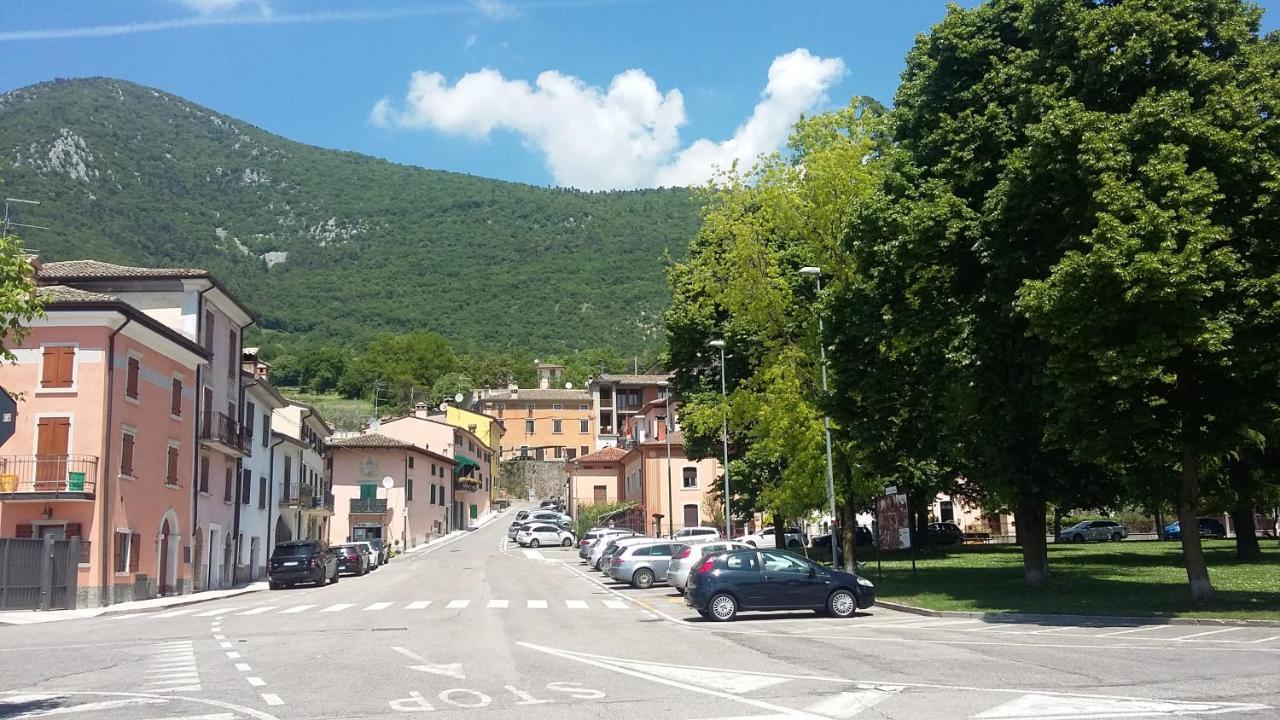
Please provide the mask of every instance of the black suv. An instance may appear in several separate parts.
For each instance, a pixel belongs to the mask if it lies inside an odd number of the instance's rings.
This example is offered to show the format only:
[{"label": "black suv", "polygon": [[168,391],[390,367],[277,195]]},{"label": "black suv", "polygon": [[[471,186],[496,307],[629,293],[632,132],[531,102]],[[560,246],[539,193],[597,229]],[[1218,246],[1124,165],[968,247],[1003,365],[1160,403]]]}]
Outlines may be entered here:
[{"label": "black suv", "polygon": [[268,577],[270,589],[274,590],[299,583],[314,583],[321,586],[328,582],[337,583],[339,579],[338,570],[338,559],[325,542],[318,540],[300,540],[281,543],[275,547],[270,559]]}]

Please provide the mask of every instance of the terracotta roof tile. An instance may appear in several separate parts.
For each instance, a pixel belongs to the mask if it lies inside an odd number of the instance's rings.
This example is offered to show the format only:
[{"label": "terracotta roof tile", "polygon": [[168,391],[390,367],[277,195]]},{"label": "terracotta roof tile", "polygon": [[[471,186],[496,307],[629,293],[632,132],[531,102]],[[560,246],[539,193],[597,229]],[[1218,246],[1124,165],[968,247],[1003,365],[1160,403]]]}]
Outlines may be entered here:
[{"label": "terracotta roof tile", "polygon": [[590,394],[582,390],[554,389],[519,389],[514,398],[509,391],[485,397],[480,398],[480,402],[512,402],[529,401],[533,402],[542,401],[561,401],[588,402],[592,399]]},{"label": "terracotta roof tile", "polygon": [[119,298],[110,295],[82,290],[62,285],[49,285],[37,287],[37,295],[48,304],[95,303],[120,302]]},{"label": "terracotta roof tile", "polygon": [[628,385],[661,385],[670,381],[673,374],[662,374],[617,375],[609,374],[603,374],[599,375],[594,379],[597,381]]},{"label": "terracotta roof tile", "polygon": [[368,433],[330,442],[327,444],[332,447],[369,448],[414,449],[418,446],[376,433]]},{"label": "terracotta roof tile", "polygon": [[42,263],[36,276],[40,279],[76,279],[146,277],[173,278],[187,278],[210,277],[208,270],[188,268],[153,268],[126,266],[94,260],[72,260]]},{"label": "terracotta roof tile", "polygon": [[609,446],[592,453],[578,457],[575,461],[579,463],[588,462],[617,462],[627,455],[628,451],[613,446]]}]

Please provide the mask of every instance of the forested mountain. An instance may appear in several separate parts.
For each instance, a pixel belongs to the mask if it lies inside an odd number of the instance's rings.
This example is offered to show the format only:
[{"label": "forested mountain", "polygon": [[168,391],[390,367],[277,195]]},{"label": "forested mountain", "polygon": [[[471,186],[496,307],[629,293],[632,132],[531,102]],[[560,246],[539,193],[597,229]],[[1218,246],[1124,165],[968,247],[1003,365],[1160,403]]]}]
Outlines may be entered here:
[{"label": "forested mountain", "polygon": [[261,327],[294,335],[359,342],[379,331],[435,330],[463,348],[491,349],[517,347],[544,354],[600,345],[635,353],[660,339],[662,313],[671,298],[662,272],[668,254],[681,257],[698,223],[695,203],[686,189],[599,193],[543,188],[400,165],[353,153],[322,149],[290,141],[175,96],[120,80],[95,78],[46,82],[0,95],[0,177],[4,195],[39,200],[40,207],[20,207],[22,222],[51,228],[22,231],[24,243],[48,259],[91,257],[119,263],[208,267],[215,272],[259,314]]}]

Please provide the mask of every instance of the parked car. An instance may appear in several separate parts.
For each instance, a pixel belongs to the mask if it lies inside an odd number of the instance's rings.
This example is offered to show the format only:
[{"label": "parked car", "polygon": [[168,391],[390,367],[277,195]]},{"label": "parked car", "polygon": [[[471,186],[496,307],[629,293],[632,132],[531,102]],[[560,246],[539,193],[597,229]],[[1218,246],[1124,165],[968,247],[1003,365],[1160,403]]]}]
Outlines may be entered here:
[{"label": "parked car", "polygon": [[382,539],[378,538],[366,538],[365,542],[368,542],[375,552],[378,566],[385,565],[390,560],[390,550],[388,546],[383,543]]},{"label": "parked car", "polygon": [[1067,528],[1062,529],[1057,540],[1061,542],[1068,542],[1105,541],[1109,540],[1119,541],[1128,536],[1127,528],[1115,521],[1109,520],[1085,520]]},{"label": "parked car", "polygon": [[695,538],[713,540],[717,540],[721,538],[719,529],[712,527],[687,527],[678,531],[671,536],[671,539],[679,541],[694,539]]},{"label": "parked car", "polygon": [[536,523],[520,529],[516,536],[516,540],[520,545],[535,548],[545,545],[552,546],[570,547],[573,543],[573,533],[552,524]]},{"label": "parked car", "polygon": [[567,522],[572,522],[572,517],[557,511],[547,510],[538,510],[530,513],[525,520],[532,521],[539,520],[544,521]]},{"label": "parked car", "polygon": [[338,563],[338,572],[364,576],[371,568],[370,550],[363,544],[350,543],[333,547],[333,551]]},{"label": "parked car", "polygon": [[592,566],[607,575],[609,570],[606,564],[612,555],[633,544],[651,542],[655,542],[655,539],[639,535],[633,536],[616,536],[605,539],[603,549],[598,557],[593,556]]},{"label": "parked car", "polygon": [[598,528],[591,528],[579,541],[579,557],[585,560],[589,557],[593,545],[600,538],[609,535],[635,535],[633,531],[624,529],[614,528]]},{"label": "parked car", "polygon": [[677,547],[667,571],[667,583],[681,593],[685,592],[688,577],[692,568],[700,563],[704,557],[716,553],[730,550],[749,549],[748,545],[734,541],[717,541],[701,543],[682,543]]},{"label": "parked car", "polygon": [[[1224,524],[1216,518],[1202,517],[1196,519],[1200,537],[1225,538],[1227,534]],[[1180,522],[1176,521],[1164,528],[1166,539],[1175,540],[1181,540]]]},{"label": "parked car", "polygon": [[305,582],[323,586],[327,581],[337,583],[339,579],[338,564],[337,558],[326,542],[318,540],[298,540],[281,543],[274,548],[269,563],[268,575],[269,585],[272,590]]},{"label": "parked car", "polygon": [[519,510],[516,515],[516,521],[521,521],[528,517],[530,511],[524,510]]},{"label": "parked car", "polygon": [[924,540],[929,544],[963,544],[965,537],[963,530],[953,522],[937,522],[928,524]]},{"label": "parked car", "polygon": [[377,569],[380,565],[380,560],[378,552],[371,542],[364,540],[359,541],[353,541],[347,544],[357,545],[364,549],[368,554],[368,560],[369,570]]},{"label": "parked car", "polygon": [[540,509],[550,509],[559,512],[561,508],[559,500],[554,499],[548,499],[540,502]]},{"label": "parked car", "polygon": [[[742,536],[734,540],[745,543],[753,547],[761,547],[776,548],[776,534],[772,528],[766,528],[756,533]],[[797,528],[789,527],[784,529],[785,542],[788,549],[795,549],[803,547],[807,541],[805,534]]]},{"label": "parked car", "polygon": [[774,549],[762,550],[746,549],[709,555],[690,573],[685,594],[685,603],[705,618],[715,621],[730,621],[742,610],[781,610],[814,609],[841,618],[851,617],[858,609],[870,607],[875,601],[874,583],[855,574],[824,568],[793,552]]},{"label": "parked car", "polygon": [[628,583],[633,587],[642,589],[650,587],[656,582],[665,582],[670,562],[676,548],[682,546],[678,543],[658,540],[651,543],[639,543],[624,547],[621,552],[612,555],[609,568],[609,576],[616,581]]},{"label": "parked car", "polygon": [[[830,533],[811,537],[807,555],[816,562],[823,563],[831,563],[831,536]],[[858,525],[855,536],[855,547],[869,547],[874,545],[874,539],[870,529]],[[836,558],[834,564],[838,565],[843,562],[843,538],[841,535],[837,541]],[[864,563],[860,559],[859,568]]]}]

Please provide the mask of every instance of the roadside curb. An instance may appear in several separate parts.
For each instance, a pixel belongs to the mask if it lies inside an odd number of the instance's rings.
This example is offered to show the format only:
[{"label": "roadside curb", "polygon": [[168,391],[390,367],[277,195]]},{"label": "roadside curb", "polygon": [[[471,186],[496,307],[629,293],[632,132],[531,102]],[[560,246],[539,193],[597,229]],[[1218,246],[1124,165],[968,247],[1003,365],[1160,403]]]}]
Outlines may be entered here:
[{"label": "roadside curb", "polygon": [[[137,613],[160,612],[175,608],[234,597],[267,590],[266,582],[256,582],[247,586],[223,591],[211,591],[219,593],[215,596],[205,596],[205,592],[177,596],[173,602],[147,607],[126,607],[119,605],[110,605],[98,608],[83,608],[94,612],[72,616],[33,620],[29,622],[12,622],[0,619],[0,626],[15,626],[36,625],[73,620],[98,618],[103,616],[124,613]],[[43,614],[38,611],[12,611],[19,613],[32,612],[34,617]],[[78,610],[56,610],[46,612],[78,612]]]},{"label": "roadside curb", "polygon": [[990,612],[952,611],[940,611],[876,599],[875,606],[897,611],[929,617],[966,619],[973,619],[996,623],[1035,623],[1052,625],[1097,626],[1180,625],[1197,626],[1231,626],[1280,627],[1280,621],[1231,618],[1191,618],[1154,616],[1142,617]]}]

